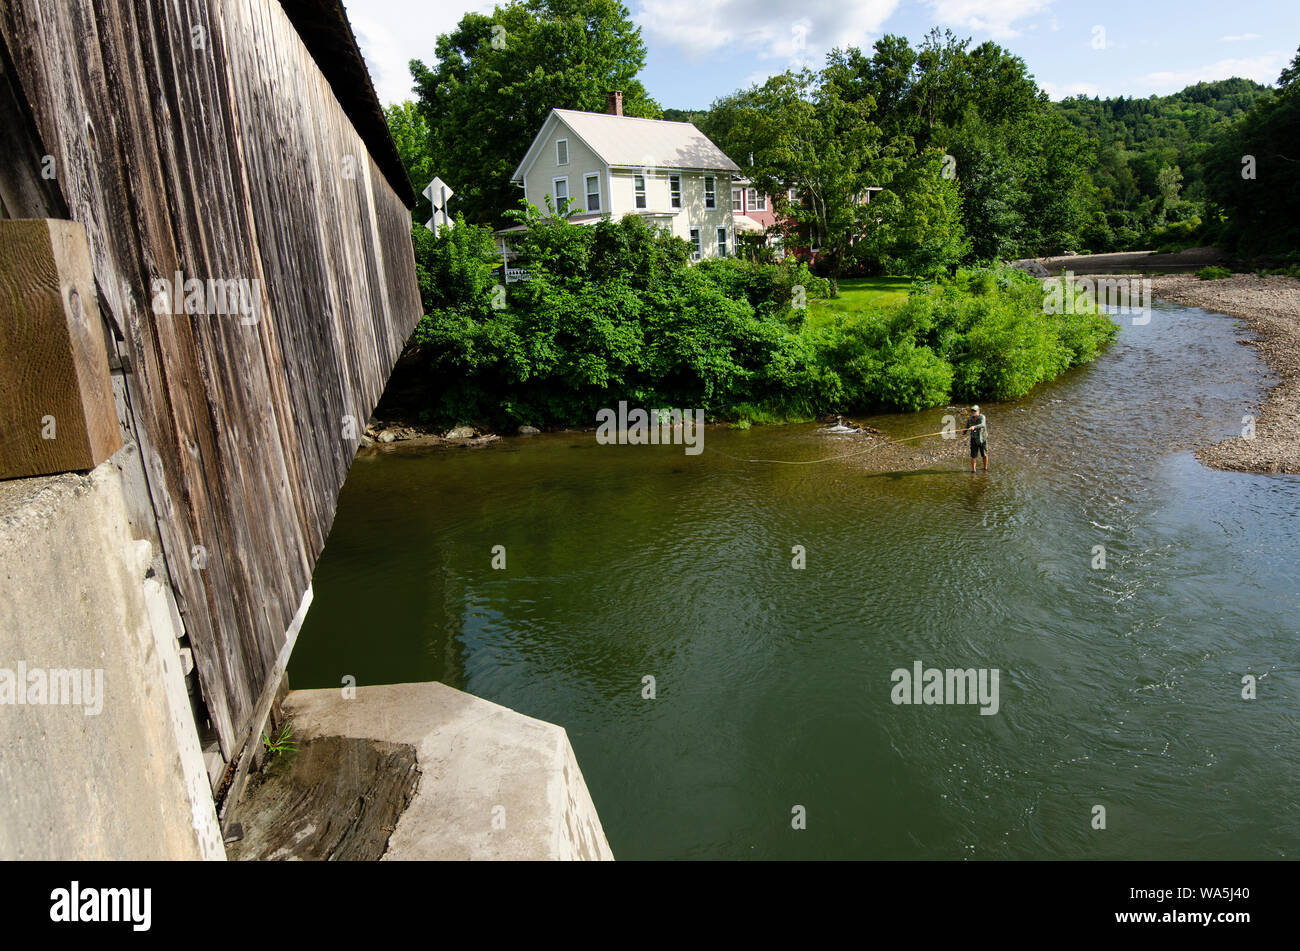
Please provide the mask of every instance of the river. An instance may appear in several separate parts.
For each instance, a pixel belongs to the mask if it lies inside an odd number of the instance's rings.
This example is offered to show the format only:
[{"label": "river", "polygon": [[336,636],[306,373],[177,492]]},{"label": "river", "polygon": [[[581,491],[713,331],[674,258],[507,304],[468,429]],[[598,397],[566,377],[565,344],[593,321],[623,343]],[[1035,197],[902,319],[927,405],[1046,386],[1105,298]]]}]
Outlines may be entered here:
[{"label": "river", "polygon": [[[1192,448],[1235,434],[1269,376],[1234,319],[1159,302],[1146,326],[1122,320],[1121,337],[1104,356],[1013,403],[988,405],[992,471],[972,476],[959,458],[891,474],[871,471],[858,456],[806,466],[742,463],[729,456],[811,460],[859,448],[858,437],[829,438],[812,425],[707,430],[701,456],[673,446],[600,446],[590,432],[511,439],[474,451],[389,451],[356,460],[314,578],[315,595],[288,672],[294,688],[438,680],[567,729],[616,858],[1152,859],[1293,858],[1300,855],[1300,583],[1300,479],[1213,471],[1197,463]],[[998,711],[984,716],[977,704],[894,704],[892,673],[924,667],[998,670]],[[896,436],[939,430],[945,410],[861,420]],[[1244,675],[1256,676],[1256,699],[1243,699]],[[490,567],[496,545],[505,546],[506,569]],[[792,568],[794,545],[806,550],[806,568]]]}]

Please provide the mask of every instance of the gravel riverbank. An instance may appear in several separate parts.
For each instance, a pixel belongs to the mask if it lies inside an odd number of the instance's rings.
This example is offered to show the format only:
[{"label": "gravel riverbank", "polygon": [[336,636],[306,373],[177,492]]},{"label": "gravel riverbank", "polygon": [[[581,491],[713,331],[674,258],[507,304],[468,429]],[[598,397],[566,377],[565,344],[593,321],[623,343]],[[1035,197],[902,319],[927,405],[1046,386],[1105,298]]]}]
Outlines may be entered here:
[{"label": "gravel riverbank", "polygon": [[[1300,474],[1300,280],[1283,276],[1261,277],[1244,273],[1213,281],[1200,281],[1194,274],[1160,275],[1152,278],[1152,291],[1156,297],[1234,316],[1246,322],[1257,337],[1243,342],[1257,347],[1277,381],[1267,394],[1263,405],[1255,411],[1255,433],[1253,438],[1238,436],[1197,451],[1197,458],[1210,467],[1243,472]],[[1243,417],[1255,408],[1243,407]]]}]

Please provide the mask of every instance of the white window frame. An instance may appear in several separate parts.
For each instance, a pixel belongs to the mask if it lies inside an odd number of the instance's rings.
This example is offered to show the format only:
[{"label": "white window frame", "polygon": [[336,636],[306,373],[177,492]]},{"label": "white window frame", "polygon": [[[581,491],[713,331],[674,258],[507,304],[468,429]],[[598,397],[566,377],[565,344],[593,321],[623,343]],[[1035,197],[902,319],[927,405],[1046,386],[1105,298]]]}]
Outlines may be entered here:
[{"label": "white window frame", "polygon": [[704,176],[703,182],[704,188],[704,205],[706,209],[716,209],[717,205],[716,196],[716,176]]},{"label": "white window frame", "polygon": [[702,259],[702,240],[700,228],[696,227],[689,228],[690,242],[693,247],[691,256],[691,260],[698,261]]},{"label": "white window frame", "polygon": [[[592,171],[584,174],[583,178],[584,184],[584,191],[585,207],[587,212],[603,212],[603,189],[601,179],[601,175],[599,171]],[[594,193],[597,199],[597,206],[595,209],[591,208],[590,198],[593,193],[588,189],[588,183],[594,178],[597,183],[597,187]]]},{"label": "white window frame", "polygon": [[724,226],[717,227],[718,253],[719,258],[728,256],[728,248],[729,244],[728,237],[728,229]]},{"label": "white window frame", "polygon": [[732,195],[731,199],[732,203],[732,209],[733,213],[744,213],[745,209],[744,204],[744,189],[734,186],[731,190]]},{"label": "white window frame", "polygon": [[[555,141],[556,155],[556,167],[568,166],[570,157],[567,137],[565,138],[559,138]],[[564,161],[559,161],[559,149],[562,142],[564,146]]]},{"label": "white window frame", "polygon": [[680,174],[673,174],[669,176],[670,196],[670,207],[676,209],[682,208],[682,178]]},{"label": "white window frame", "polygon": [[[552,183],[553,187],[552,196],[555,200],[556,210],[558,214],[564,214],[566,210],[564,206],[570,203],[572,199],[569,187],[569,180],[568,176],[560,176],[553,178]],[[563,198],[564,205],[561,204],[558,187],[560,183],[564,184],[565,197]]]},{"label": "white window frame", "polygon": [[646,175],[634,174],[633,178],[634,190],[634,204],[636,209],[647,209],[648,204]]},{"label": "white window frame", "polygon": [[765,212],[767,208],[766,194],[760,195],[756,188],[748,188],[746,196],[747,207],[751,211]]}]

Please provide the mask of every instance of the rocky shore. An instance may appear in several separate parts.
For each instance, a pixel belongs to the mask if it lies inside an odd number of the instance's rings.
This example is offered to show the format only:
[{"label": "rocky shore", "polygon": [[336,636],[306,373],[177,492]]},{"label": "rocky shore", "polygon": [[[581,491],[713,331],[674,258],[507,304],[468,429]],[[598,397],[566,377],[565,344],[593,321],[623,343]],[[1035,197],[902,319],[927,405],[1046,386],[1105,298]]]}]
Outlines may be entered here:
[{"label": "rocky shore", "polygon": [[[375,451],[383,447],[397,445],[412,447],[477,448],[501,440],[500,435],[478,429],[472,426],[458,426],[443,433],[420,424],[407,421],[382,421],[373,419],[368,423],[361,440],[360,451]],[[538,432],[530,427],[520,427],[520,435]]]},{"label": "rocky shore", "polygon": [[[1255,432],[1253,438],[1238,436],[1197,451],[1197,457],[1206,465],[1218,469],[1247,472],[1300,474],[1300,280],[1289,277],[1245,274],[1204,282],[1193,274],[1160,275],[1151,279],[1155,297],[1237,317],[1246,322],[1257,338],[1241,342],[1256,347],[1278,381],[1268,392],[1264,403],[1255,413]],[[1252,408],[1243,407],[1243,416]]]}]

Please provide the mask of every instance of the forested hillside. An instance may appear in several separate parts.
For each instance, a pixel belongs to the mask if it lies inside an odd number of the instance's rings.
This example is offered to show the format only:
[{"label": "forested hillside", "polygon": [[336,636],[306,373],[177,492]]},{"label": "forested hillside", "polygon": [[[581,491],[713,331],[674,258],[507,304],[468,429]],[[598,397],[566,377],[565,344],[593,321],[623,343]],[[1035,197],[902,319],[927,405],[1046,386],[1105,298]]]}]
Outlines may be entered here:
[{"label": "forested hillside", "polygon": [[1246,79],[1234,78],[1210,83],[1198,83],[1170,96],[1142,98],[1067,98],[1055,106],[1070,124],[1096,145],[1096,162],[1090,173],[1103,218],[1095,221],[1086,239],[1092,251],[1127,250],[1184,243],[1195,237],[1206,216],[1207,194],[1202,166],[1209,148],[1255,105],[1275,95],[1266,87]]}]

